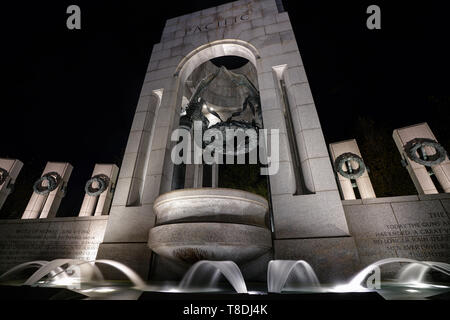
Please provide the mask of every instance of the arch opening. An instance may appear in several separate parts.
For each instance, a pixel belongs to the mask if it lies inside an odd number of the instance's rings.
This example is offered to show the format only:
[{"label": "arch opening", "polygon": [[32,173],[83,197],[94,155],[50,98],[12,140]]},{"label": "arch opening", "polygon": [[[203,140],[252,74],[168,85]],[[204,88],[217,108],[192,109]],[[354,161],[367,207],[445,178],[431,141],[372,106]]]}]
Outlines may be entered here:
[{"label": "arch opening", "polygon": [[[217,129],[222,132],[222,136],[226,138],[226,130],[242,126],[244,131],[255,129],[253,137],[257,135],[258,129],[263,128],[261,107],[259,95],[258,73],[256,67],[256,61],[259,57],[257,50],[249,43],[238,40],[221,40],[200,47],[188,54],[179,65],[175,74],[178,78],[178,102],[181,106],[180,111],[176,116],[180,116],[179,121],[175,120],[174,125],[191,130],[193,126],[192,122],[193,106],[199,109],[197,117],[203,124],[203,133],[207,129]],[[187,164],[175,165],[173,170],[172,189],[212,187],[219,187],[239,189],[257,193],[268,199],[267,177],[260,175],[260,162],[251,162],[249,154],[252,147],[258,155],[257,143],[251,144],[247,135],[242,146],[244,154],[240,160],[237,150],[233,149],[234,154],[230,155],[224,138],[223,149],[223,157],[216,163],[211,165],[203,163],[201,165]],[[236,142],[234,138],[229,142]],[[229,165],[231,157],[233,163]],[[231,128],[225,127],[225,123]]]},{"label": "arch opening", "polygon": [[233,70],[241,68],[249,62],[247,59],[237,56],[220,56],[222,57],[217,57],[210,60],[215,66],[219,68],[223,66],[227,68],[229,70]]}]

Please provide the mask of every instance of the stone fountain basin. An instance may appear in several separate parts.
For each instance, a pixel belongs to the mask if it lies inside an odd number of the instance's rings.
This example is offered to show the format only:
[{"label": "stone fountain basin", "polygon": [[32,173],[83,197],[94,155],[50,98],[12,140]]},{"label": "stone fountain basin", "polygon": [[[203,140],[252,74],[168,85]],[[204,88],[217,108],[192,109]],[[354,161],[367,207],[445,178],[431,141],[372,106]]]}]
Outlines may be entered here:
[{"label": "stone fountain basin", "polygon": [[256,226],[227,223],[209,223],[181,223],[157,226],[151,229],[149,233],[149,237],[148,246],[159,255],[187,264],[191,264],[201,260],[229,260],[239,263],[248,261],[258,257],[272,248],[271,237],[271,232],[266,228]]},{"label": "stone fountain basin", "polygon": [[246,191],[221,188],[201,188],[199,189],[182,189],[169,192],[160,196],[155,200],[154,209],[157,219],[157,225],[185,222],[218,222],[246,224],[264,227],[268,210],[268,204],[267,200],[260,196]]}]

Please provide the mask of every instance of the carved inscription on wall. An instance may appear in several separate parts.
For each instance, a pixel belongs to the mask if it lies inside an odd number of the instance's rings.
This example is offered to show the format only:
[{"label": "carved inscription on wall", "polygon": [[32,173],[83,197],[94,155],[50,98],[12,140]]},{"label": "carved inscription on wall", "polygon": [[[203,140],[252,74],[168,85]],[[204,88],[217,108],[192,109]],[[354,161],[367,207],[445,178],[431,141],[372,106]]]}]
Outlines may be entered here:
[{"label": "carved inscription on wall", "polygon": [[246,21],[250,19],[250,13],[246,13],[241,15],[233,17],[218,19],[209,23],[200,25],[195,25],[190,27],[185,30],[185,35],[187,35],[199,32],[213,30],[218,28],[227,27],[228,27],[235,24]]},{"label": "carved inscription on wall", "polygon": [[59,258],[71,258],[76,259],[91,260],[95,259],[99,245],[102,241],[107,221],[106,219],[80,220],[81,221],[59,219],[46,222],[40,221],[32,222],[0,223],[0,273],[18,264],[29,261],[36,260],[51,260]]},{"label": "carved inscription on wall", "polygon": [[450,262],[450,215],[439,200],[427,201],[410,201],[391,203],[383,203],[381,198],[380,203],[363,205],[354,205],[344,206],[347,220],[350,230],[358,249],[358,253],[362,266],[369,264],[382,259],[396,257],[407,258],[424,261]]},{"label": "carved inscription on wall", "polygon": [[438,258],[443,261],[450,261],[450,221],[445,212],[429,212],[424,215],[428,217],[425,221],[400,224],[389,224],[385,225],[385,229],[375,233],[375,237],[372,242],[375,246],[385,247],[386,250],[396,252],[399,256],[412,258],[420,260],[431,258]]}]

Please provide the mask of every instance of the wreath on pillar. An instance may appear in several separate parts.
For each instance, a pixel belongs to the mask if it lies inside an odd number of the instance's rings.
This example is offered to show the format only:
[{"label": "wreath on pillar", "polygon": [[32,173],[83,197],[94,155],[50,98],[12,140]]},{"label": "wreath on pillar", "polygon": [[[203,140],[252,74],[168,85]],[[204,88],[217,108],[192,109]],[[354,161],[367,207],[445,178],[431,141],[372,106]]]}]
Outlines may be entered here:
[{"label": "wreath on pillar", "polygon": [[[33,188],[34,192],[40,195],[45,195],[53,191],[57,188],[60,183],[62,179],[60,175],[56,172],[49,172],[45,174],[34,183]],[[48,185],[44,186],[42,182],[47,181]]]},{"label": "wreath on pillar", "polygon": [[[430,167],[435,166],[445,161],[447,154],[446,150],[436,141],[431,139],[423,138],[417,138],[410,141],[406,144],[404,148],[405,152],[410,159],[415,162],[425,166]],[[426,147],[430,147],[434,149],[436,153],[432,155],[427,155],[424,149]],[[422,151],[423,159],[418,152],[420,149]]]},{"label": "wreath on pillar", "polygon": [[[366,170],[366,167],[362,158],[356,154],[350,153],[345,153],[336,158],[334,163],[335,171],[345,178],[352,179],[356,179],[362,176]],[[350,162],[352,161],[358,163],[358,169],[352,169]],[[350,163],[347,166],[349,170],[345,171],[344,172],[343,165],[347,163]]]},{"label": "wreath on pillar", "polygon": [[8,171],[3,168],[0,167],[0,185],[1,185],[5,182],[9,175]]},{"label": "wreath on pillar", "polygon": [[[86,194],[93,197],[98,196],[102,193],[108,188],[110,181],[109,177],[103,174],[99,174],[94,176],[86,182],[85,189]],[[98,183],[98,187],[93,187],[94,182]]]}]

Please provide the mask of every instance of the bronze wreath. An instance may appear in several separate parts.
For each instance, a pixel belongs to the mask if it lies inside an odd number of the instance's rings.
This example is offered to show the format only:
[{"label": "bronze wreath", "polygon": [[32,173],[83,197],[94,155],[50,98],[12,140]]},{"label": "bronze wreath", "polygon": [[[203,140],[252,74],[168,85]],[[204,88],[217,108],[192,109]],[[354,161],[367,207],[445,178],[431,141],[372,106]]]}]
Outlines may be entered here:
[{"label": "bronze wreath", "polygon": [[[33,188],[34,192],[40,195],[45,195],[55,190],[58,186],[61,180],[61,176],[56,172],[49,172],[45,174],[34,183]],[[48,186],[44,186],[41,184],[45,181],[49,182],[48,183]]]},{"label": "bronze wreath", "polygon": [[[85,186],[85,191],[87,195],[94,197],[99,195],[105,191],[108,188],[110,181],[109,177],[103,174],[99,174],[94,176],[90,179],[87,182]],[[92,186],[94,182],[97,182],[99,186],[97,189]]]},{"label": "bronze wreath", "polygon": [[5,182],[9,175],[8,171],[3,168],[0,168],[0,185],[1,185]]},{"label": "bronze wreath", "polygon": [[[413,161],[420,164],[425,166],[430,167],[437,165],[445,161],[447,154],[446,150],[437,142],[431,139],[423,138],[417,138],[410,141],[405,145],[404,149],[408,157]],[[423,150],[424,156],[425,156],[423,160],[419,155],[417,151],[425,147],[431,147],[435,149],[436,153],[432,155],[426,155]]]},{"label": "bronze wreath", "polygon": [[[362,176],[366,170],[366,167],[362,158],[359,156],[355,154],[351,153],[345,153],[336,158],[336,159],[334,163],[335,171],[341,175],[342,176],[349,179],[356,179]],[[343,166],[347,161],[354,161],[358,163],[358,168],[356,169],[351,168],[351,171],[344,171]]]}]

